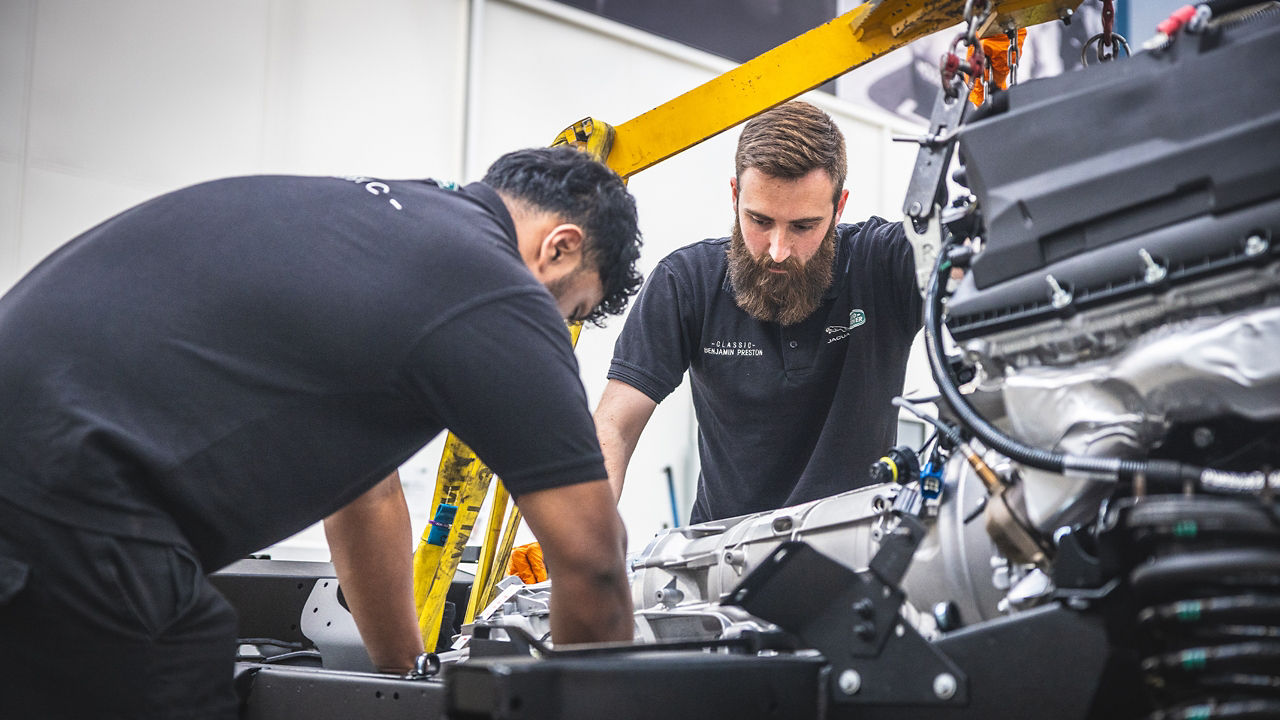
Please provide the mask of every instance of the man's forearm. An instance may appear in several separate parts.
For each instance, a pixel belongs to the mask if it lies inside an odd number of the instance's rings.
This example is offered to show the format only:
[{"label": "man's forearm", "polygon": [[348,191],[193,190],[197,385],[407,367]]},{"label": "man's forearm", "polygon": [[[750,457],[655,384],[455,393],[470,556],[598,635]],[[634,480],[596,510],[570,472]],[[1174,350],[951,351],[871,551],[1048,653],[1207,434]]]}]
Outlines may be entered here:
[{"label": "man's forearm", "polygon": [[609,484],[616,502],[620,499],[624,485],[626,471],[631,457],[634,451],[634,439],[630,442],[618,432],[615,426],[597,421],[597,435],[603,457]]},{"label": "man's forearm", "polygon": [[625,581],[623,566],[620,562],[616,567],[608,569],[548,565],[554,576],[550,608],[552,638],[558,644],[566,644],[631,640],[634,633],[634,621],[629,587]]},{"label": "man's forearm", "polygon": [[349,607],[374,665],[381,670],[398,671],[408,670],[423,647],[412,596],[412,534],[409,516],[398,475],[394,473],[377,486],[325,520],[324,527],[331,551],[331,557]]},{"label": "man's forearm", "polygon": [[558,644],[628,640],[634,635],[630,592],[625,573],[626,533],[608,485],[603,480],[541,490],[522,495],[517,500],[526,520],[541,544],[548,571],[553,580],[551,604],[552,639]]},{"label": "man's forearm", "polygon": [[611,378],[605,389],[593,418],[597,428],[597,435],[604,459],[609,484],[616,502],[620,499],[628,466],[639,439],[657,404],[642,392],[623,382]]}]

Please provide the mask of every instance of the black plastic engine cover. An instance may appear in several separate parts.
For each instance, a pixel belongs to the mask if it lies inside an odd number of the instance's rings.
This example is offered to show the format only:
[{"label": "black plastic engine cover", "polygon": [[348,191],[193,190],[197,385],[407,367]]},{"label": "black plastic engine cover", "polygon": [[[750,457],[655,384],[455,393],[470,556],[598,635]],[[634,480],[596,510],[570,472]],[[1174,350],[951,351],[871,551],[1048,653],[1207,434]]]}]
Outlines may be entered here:
[{"label": "black plastic engine cover", "polygon": [[[1051,315],[1049,274],[1074,296],[1070,310],[1112,299],[1120,292],[1149,290],[1141,248],[1168,271],[1167,283],[1244,260],[1247,237],[1257,234],[1280,245],[1280,203],[1280,170],[1280,11],[1270,10],[1252,20],[1179,38],[1170,47],[1047,79],[1022,83],[999,96],[991,108],[978,112],[959,137],[968,181],[983,210],[985,247],[949,306],[949,327],[959,338]],[[1144,244],[1151,235],[1159,235],[1160,248]]]}]

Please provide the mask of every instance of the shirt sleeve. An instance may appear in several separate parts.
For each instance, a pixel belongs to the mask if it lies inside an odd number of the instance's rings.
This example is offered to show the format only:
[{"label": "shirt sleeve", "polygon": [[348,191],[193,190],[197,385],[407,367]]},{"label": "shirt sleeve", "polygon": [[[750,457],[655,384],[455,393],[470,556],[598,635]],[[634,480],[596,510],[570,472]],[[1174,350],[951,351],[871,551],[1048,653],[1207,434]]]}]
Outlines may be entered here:
[{"label": "shirt sleeve", "polygon": [[512,494],[607,478],[568,331],[548,295],[532,290],[522,290],[476,306],[437,326],[416,345],[406,366],[409,384],[435,416],[499,476]]},{"label": "shirt sleeve", "polygon": [[690,362],[691,350],[696,344],[691,293],[665,259],[655,269],[634,303],[616,343],[608,377],[627,383],[659,403],[678,387]]}]

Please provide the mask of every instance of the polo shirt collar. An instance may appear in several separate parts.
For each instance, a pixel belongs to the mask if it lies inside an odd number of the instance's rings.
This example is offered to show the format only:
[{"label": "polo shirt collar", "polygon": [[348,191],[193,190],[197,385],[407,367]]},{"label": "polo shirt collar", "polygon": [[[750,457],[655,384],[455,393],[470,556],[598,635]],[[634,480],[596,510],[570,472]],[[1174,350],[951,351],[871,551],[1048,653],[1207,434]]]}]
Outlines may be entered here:
[{"label": "polo shirt collar", "polygon": [[495,190],[483,182],[472,182],[461,189],[489,209],[502,227],[511,243],[512,247],[518,249],[517,235],[514,222],[505,204]]}]

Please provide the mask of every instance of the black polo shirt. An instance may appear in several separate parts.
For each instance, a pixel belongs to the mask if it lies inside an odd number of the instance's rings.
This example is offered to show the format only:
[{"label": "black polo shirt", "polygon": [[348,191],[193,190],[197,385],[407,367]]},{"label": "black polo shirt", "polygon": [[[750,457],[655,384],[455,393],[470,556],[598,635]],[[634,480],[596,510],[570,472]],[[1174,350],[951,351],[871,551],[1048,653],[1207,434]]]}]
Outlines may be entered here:
[{"label": "black polo shirt", "polygon": [[873,217],[863,223],[838,225],[834,280],[818,309],[807,319],[789,328],[757,320],[737,307],[727,269],[728,238],[707,240],[679,249],[660,262],[637,299],[615,347],[609,377],[628,383],[659,403],[680,384],[685,370],[689,369],[698,433],[701,474],[691,523],[785,507],[866,485],[869,466],[893,444],[898,424],[891,399],[902,391],[909,345],[920,326],[921,300],[915,285],[913,255],[900,224]]},{"label": "black polo shirt", "polygon": [[550,295],[518,255],[514,224],[499,197],[482,183],[453,191],[425,181],[260,176],[211,182],[161,196],[106,221],[57,250],[0,300],[0,492],[6,500],[52,520],[123,536],[192,543],[208,571],[291,534],[338,509],[386,476],[444,428],[451,429],[500,475],[513,494],[605,477],[605,472],[566,328]]}]

